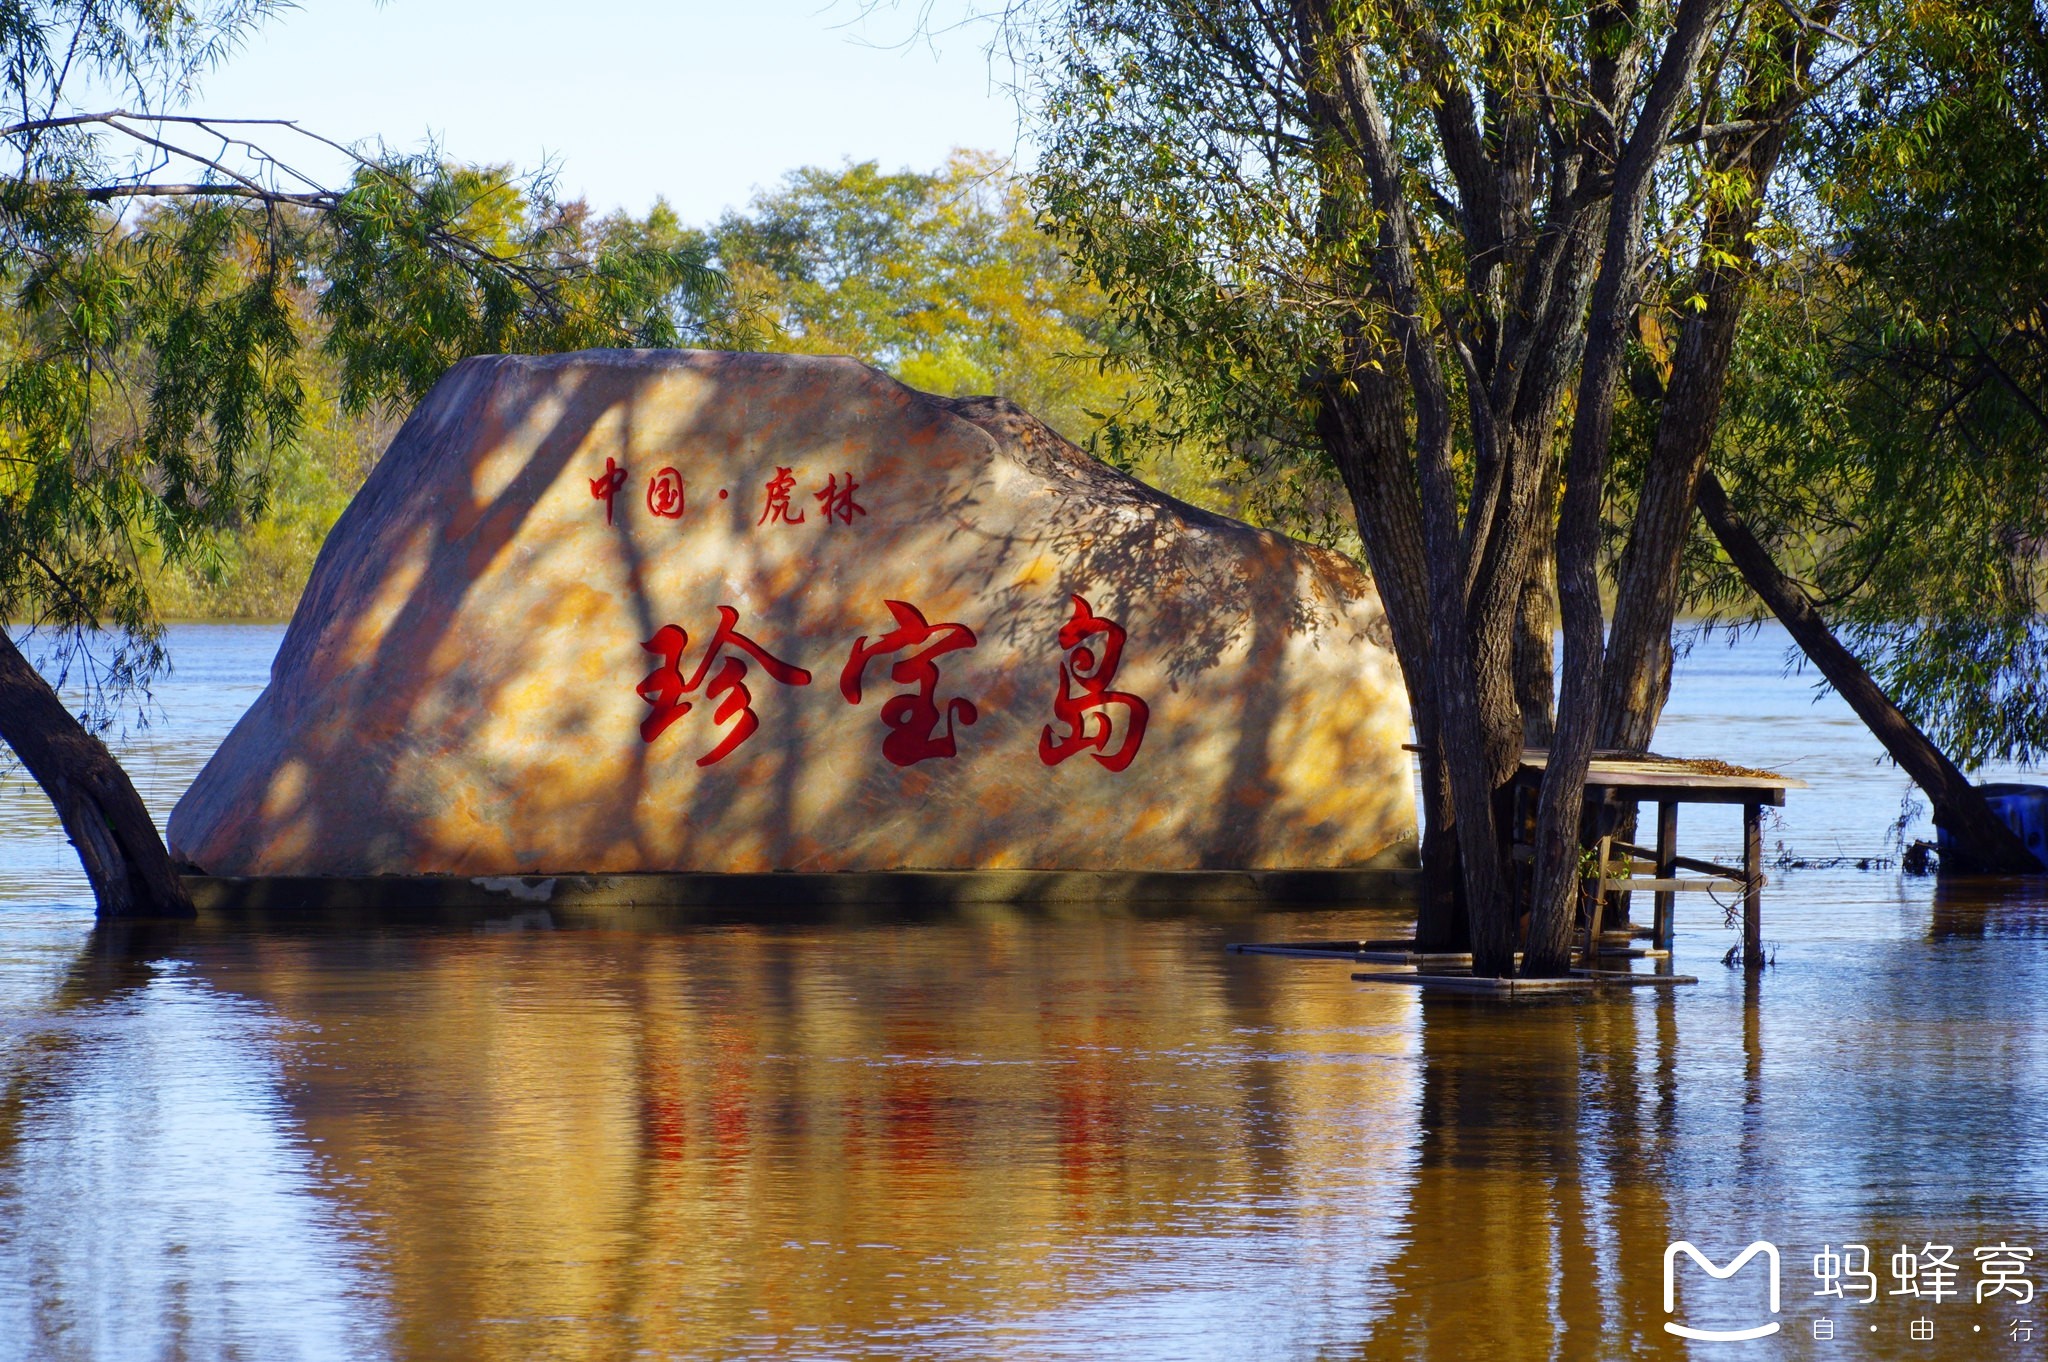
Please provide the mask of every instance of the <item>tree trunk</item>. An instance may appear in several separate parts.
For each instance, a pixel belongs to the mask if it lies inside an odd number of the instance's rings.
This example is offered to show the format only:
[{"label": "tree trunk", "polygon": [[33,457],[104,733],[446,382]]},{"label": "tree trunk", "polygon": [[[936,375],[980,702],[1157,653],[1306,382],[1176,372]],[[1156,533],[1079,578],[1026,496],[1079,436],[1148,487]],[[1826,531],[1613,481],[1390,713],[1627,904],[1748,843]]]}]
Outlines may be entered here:
[{"label": "tree trunk", "polygon": [[1855,657],[1837,640],[1803,589],[1779,569],[1763,545],[1734,512],[1718,479],[1709,469],[1698,482],[1697,500],[1702,516],[1752,591],[1768,606],[1835,690],[1847,701],[1896,762],[1932,800],[1936,822],[1946,828],[1959,847],[1962,869],[1996,873],[2034,873],[2045,868],[1956,766],[1888,698]]},{"label": "tree trunk", "polygon": [[1458,953],[1470,950],[1470,935],[1462,882],[1462,868],[1448,784],[1434,750],[1426,750],[1421,759],[1423,814],[1421,846],[1422,884],[1415,935],[1415,948],[1421,952]]},{"label": "tree trunk", "polygon": [[81,725],[5,634],[0,630],[0,735],[52,802],[92,886],[101,918],[190,917],[196,912],[170,862],[168,852],[145,805],[126,774],[104,744]]},{"label": "tree trunk", "polygon": [[1695,287],[1704,305],[1687,317],[1681,331],[1628,544],[1623,554],[1602,682],[1598,746],[1628,750],[1647,749],[1668,696],[1672,663],[1671,643],[1685,546],[1692,522],[1698,482],[1705,471],[1725,392],[1768,186],[1790,131],[1790,115],[1783,111],[1788,73],[1797,87],[1805,85],[1818,49],[1811,36],[1829,22],[1838,5],[1826,0],[1802,19],[1796,6],[1773,18],[1772,58],[1761,57],[1745,79],[1741,115],[1767,124],[1749,143],[1732,143],[1716,170],[1735,178],[1747,174],[1750,191],[1710,210]]},{"label": "tree trunk", "polygon": [[[1556,581],[1554,539],[1540,538],[1533,547],[1517,603],[1514,663],[1514,685],[1521,714],[1523,743],[1526,748],[1550,748],[1555,729],[1555,614],[1553,606]],[[1554,463],[1547,471],[1540,499],[1547,515],[1556,498],[1557,473]]]},{"label": "tree trunk", "polygon": [[1587,328],[1555,537],[1555,568],[1563,649],[1563,675],[1548,763],[1539,793],[1531,887],[1531,918],[1522,971],[1533,978],[1569,973],[1585,805],[1584,780],[1593,754],[1607,657],[1598,576],[1601,507],[1607,480],[1614,410],[1628,324],[1636,314],[1640,291],[1638,264],[1651,183],[1667,137],[1722,7],[1718,0],[1681,0],[1641,114],[1624,148],[1606,147],[1618,166]]},{"label": "tree trunk", "polygon": [[1671,635],[1675,623],[1684,550],[1693,518],[1695,493],[1717,426],[1742,308],[1746,274],[1741,269],[1716,267],[1705,284],[1706,308],[1685,321],[1629,540],[1621,562],[1615,609],[1607,644],[1597,746],[1637,752],[1648,748],[1668,695],[1672,665]]},{"label": "tree trunk", "polygon": [[1349,386],[1332,385],[1325,394],[1317,428],[1348,492],[1407,688],[1416,743],[1422,750],[1421,857],[1424,887],[1417,914],[1416,938],[1419,949],[1457,951],[1468,949],[1469,935],[1460,881],[1462,872],[1448,781],[1439,754],[1420,506],[1408,476],[1405,421],[1399,391],[1383,369],[1365,362],[1360,354]]},{"label": "tree trunk", "polygon": [[[1513,929],[1493,817],[1491,767],[1515,754],[1505,751],[1519,732],[1496,743],[1482,681],[1467,615],[1470,595],[1461,535],[1452,394],[1417,264],[1418,229],[1406,196],[1403,164],[1377,93],[1375,68],[1366,49],[1345,37],[1344,8],[1327,1],[1294,7],[1302,51],[1330,53],[1309,87],[1310,121],[1356,151],[1378,226],[1378,244],[1372,255],[1372,285],[1359,296],[1378,298],[1389,306],[1361,318],[1360,335],[1384,334],[1405,382],[1413,430],[1406,443],[1413,460],[1403,465],[1399,484],[1416,489],[1429,652],[1426,679],[1433,693],[1441,773],[1448,786],[1476,976],[1501,976],[1513,973]],[[1501,687],[1513,711],[1512,684]]]}]

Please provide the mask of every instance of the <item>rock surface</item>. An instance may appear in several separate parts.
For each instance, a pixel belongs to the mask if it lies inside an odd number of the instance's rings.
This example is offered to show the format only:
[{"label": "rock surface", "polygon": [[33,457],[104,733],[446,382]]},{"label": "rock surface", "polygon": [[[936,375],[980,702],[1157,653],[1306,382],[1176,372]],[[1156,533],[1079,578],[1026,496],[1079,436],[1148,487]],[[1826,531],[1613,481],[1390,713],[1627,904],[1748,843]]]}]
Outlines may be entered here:
[{"label": "rock surface", "polygon": [[168,828],[174,855],[211,875],[505,874],[945,868],[1195,869],[1358,866],[1414,835],[1405,696],[1371,584],[1341,557],[1186,506],[1099,463],[1001,400],[932,398],[848,359],[689,352],[592,352],[547,358],[484,357],[453,368],[405,425],[327,541],[263,692],[175,808]]}]

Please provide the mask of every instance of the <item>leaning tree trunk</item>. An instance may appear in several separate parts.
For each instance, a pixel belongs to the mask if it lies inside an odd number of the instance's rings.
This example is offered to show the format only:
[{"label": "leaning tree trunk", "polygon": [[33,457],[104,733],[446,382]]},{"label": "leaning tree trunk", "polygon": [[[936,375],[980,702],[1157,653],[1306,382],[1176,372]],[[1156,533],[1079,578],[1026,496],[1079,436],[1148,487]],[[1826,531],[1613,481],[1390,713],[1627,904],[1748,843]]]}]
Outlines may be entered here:
[{"label": "leaning tree trunk", "polygon": [[194,916],[193,906],[171,864],[168,852],[142,799],[107,747],[78,722],[44,678],[29,664],[4,631],[0,629],[0,736],[51,800],[92,884],[100,917]]},{"label": "leaning tree trunk", "polygon": [[1959,848],[1954,857],[1963,869],[1999,873],[2032,873],[2045,868],[1993,809],[1983,795],[1932,741],[1893,704],[1854,656],[1835,637],[1803,589],[1779,569],[1763,545],[1735,513],[1712,470],[1704,472],[1697,486],[1697,502],[1702,516],[1753,592],[1768,606],[1835,690],[1847,701],[1896,762],[1932,800],[1936,822],[1947,829]]}]

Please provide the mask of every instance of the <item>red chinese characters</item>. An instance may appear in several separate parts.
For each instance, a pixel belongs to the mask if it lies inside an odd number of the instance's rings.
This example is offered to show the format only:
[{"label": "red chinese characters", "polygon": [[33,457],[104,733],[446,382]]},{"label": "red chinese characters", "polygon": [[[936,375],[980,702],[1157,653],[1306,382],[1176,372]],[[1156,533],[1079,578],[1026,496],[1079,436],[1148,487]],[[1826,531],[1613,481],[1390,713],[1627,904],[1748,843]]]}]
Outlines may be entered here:
[{"label": "red chinese characters", "polygon": [[806,516],[801,510],[792,514],[791,495],[796,485],[796,479],[791,468],[778,467],[774,476],[765,486],[764,506],[756,525],[775,523],[802,524]]},{"label": "red chinese characters", "polygon": [[853,494],[859,486],[850,471],[844,475],[844,488],[840,486],[839,475],[829,475],[827,484],[812,496],[822,505],[823,524],[830,525],[837,519],[840,524],[851,525],[856,515],[866,515],[866,510],[854,500]]},{"label": "red chinese characters", "polygon": [[701,768],[721,761],[747,740],[759,727],[759,719],[751,707],[752,695],[745,683],[749,656],[775,680],[786,686],[807,686],[812,679],[809,671],[780,660],[737,630],[738,612],[730,606],[719,606],[720,624],[707,644],[701,661],[686,681],[681,670],[681,660],[689,642],[687,633],[674,624],[665,625],[641,647],[661,658],[661,665],[640,682],[636,691],[652,710],[640,723],[640,736],[649,744],[693,707],[684,697],[701,692],[706,699],[721,700],[712,717],[720,726],[736,719],[713,750],[696,761]]},{"label": "red chinese characters", "polygon": [[607,526],[613,524],[613,502],[616,495],[626,482],[629,475],[627,469],[616,464],[615,459],[607,455],[605,471],[600,477],[589,479],[592,497],[604,501]]},{"label": "red chinese characters", "polygon": [[[862,485],[851,471],[829,474],[826,482],[808,494],[819,505],[819,519],[810,521],[798,490],[799,476],[794,468],[779,466],[762,486],[763,500],[756,526],[817,524],[849,526],[869,512],[855,497]],[[681,521],[687,510],[686,480],[675,467],[663,467],[646,480],[644,503],[650,516]],[[607,455],[603,474],[589,479],[591,495],[604,503],[606,524],[611,526],[623,511],[615,503],[630,479],[630,469]],[[730,491],[721,487],[716,496],[725,501]]]},{"label": "red chinese characters", "polygon": [[955,696],[942,707],[934,699],[941,675],[934,659],[953,651],[973,648],[977,641],[972,629],[957,623],[930,624],[916,607],[894,599],[885,602],[897,625],[871,643],[865,635],[855,642],[841,676],[840,691],[849,704],[861,703],[864,670],[871,659],[901,652],[904,656],[891,667],[889,675],[897,684],[916,687],[915,693],[892,696],[881,708],[881,719],[890,732],[881,745],[884,758],[903,768],[925,759],[956,756],[955,725],[970,726],[979,716],[972,701]]},{"label": "red chinese characters", "polygon": [[[1125,630],[1113,621],[1096,615],[1084,597],[1073,595],[1073,615],[1059,630],[1058,643],[1067,653],[1061,664],[1061,691],[1053,706],[1056,720],[1067,732],[1057,738],[1052,724],[1043,728],[1038,751],[1043,764],[1054,767],[1080,751],[1092,749],[1093,758],[1113,773],[1126,770],[1140,749],[1149,717],[1149,707],[1137,695],[1111,690],[1126,638]],[[1120,708],[1125,715],[1122,725],[1112,724],[1110,714]],[[1112,752],[1109,744],[1120,727],[1121,740]]]},{"label": "red chinese characters", "polygon": [[674,467],[663,467],[649,481],[646,493],[646,502],[649,512],[658,517],[673,519],[681,519],[686,509],[684,480]]}]

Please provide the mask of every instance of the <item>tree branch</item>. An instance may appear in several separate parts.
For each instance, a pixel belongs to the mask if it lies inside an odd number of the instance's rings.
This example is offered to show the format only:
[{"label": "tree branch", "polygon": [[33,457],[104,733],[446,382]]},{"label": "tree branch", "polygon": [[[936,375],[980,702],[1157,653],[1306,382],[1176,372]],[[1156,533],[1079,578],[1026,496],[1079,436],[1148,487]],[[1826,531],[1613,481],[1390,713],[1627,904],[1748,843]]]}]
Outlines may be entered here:
[{"label": "tree branch", "polygon": [[80,196],[91,202],[108,202],[123,199],[147,197],[177,198],[196,197],[229,198],[327,209],[336,205],[340,196],[328,192],[304,193],[265,190],[238,184],[223,184],[211,182],[174,183],[152,182],[148,183],[93,186],[80,191]]}]

